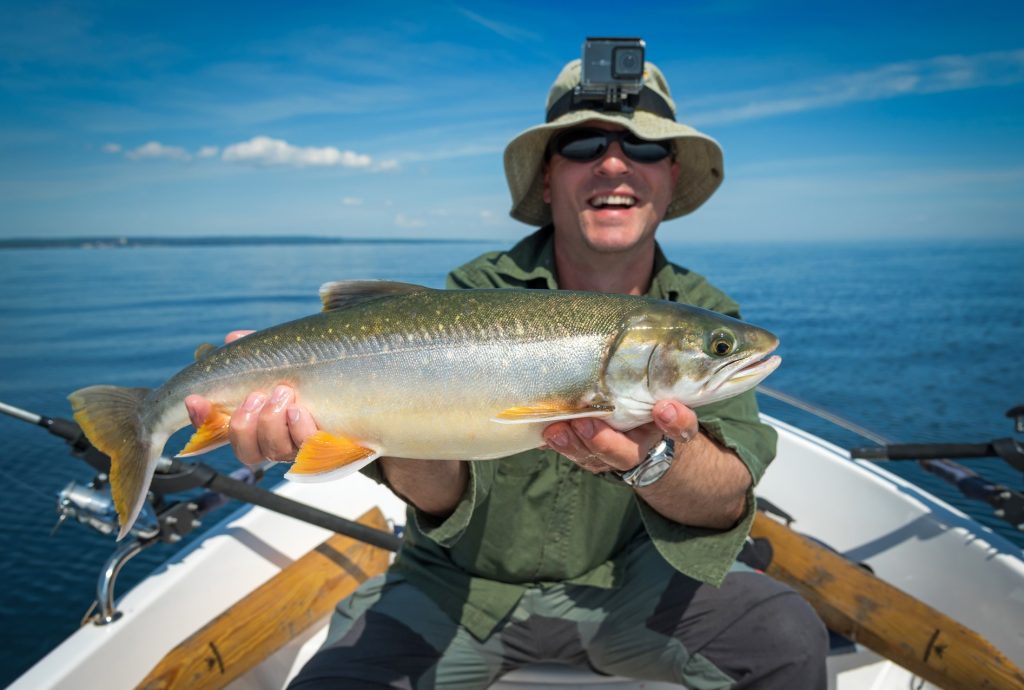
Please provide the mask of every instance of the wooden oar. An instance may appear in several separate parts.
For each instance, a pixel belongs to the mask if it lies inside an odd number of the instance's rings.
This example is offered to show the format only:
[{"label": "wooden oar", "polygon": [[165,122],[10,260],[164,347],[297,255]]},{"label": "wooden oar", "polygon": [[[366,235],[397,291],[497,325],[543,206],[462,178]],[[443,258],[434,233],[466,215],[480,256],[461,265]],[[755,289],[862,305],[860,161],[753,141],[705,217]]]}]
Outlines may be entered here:
[{"label": "wooden oar", "polygon": [[[336,534],[290,565],[169,652],[138,687],[146,690],[171,689],[207,690],[222,687],[263,661],[310,626],[323,620],[332,610],[335,604],[368,578],[384,572],[389,562],[389,551]],[[381,529],[389,529],[380,510],[373,508],[358,519],[361,524]]]},{"label": "wooden oar", "polygon": [[753,525],[752,536],[767,538],[773,547],[773,560],[766,573],[790,585],[809,601],[830,629],[858,642],[935,685],[948,690],[968,690],[1024,688],[1024,675],[1015,664],[977,633],[843,558],[759,512]]}]

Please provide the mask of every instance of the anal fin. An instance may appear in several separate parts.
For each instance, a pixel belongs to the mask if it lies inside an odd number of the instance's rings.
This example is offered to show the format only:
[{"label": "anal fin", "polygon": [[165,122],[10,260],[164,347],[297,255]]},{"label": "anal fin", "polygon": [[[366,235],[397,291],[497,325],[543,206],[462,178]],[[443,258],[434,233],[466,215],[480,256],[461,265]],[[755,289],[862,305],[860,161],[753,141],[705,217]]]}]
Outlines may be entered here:
[{"label": "anal fin", "polygon": [[548,422],[589,417],[608,417],[614,413],[614,405],[596,402],[580,406],[568,404],[562,402],[548,403],[541,402],[532,405],[511,407],[504,410],[491,420],[495,422],[505,424]]},{"label": "anal fin", "polygon": [[208,452],[229,443],[229,424],[231,416],[224,408],[214,407],[210,414],[202,425],[195,431],[186,445],[177,455],[177,457],[188,457]]},{"label": "anal fin", "polygon": [[285,476],[288,480],[315,482],[338,479],[353,473],[369,464],[379,456],[379,452],[342,436],[338,436],[321,430],[309,437],[302,445],[293,464]]}]

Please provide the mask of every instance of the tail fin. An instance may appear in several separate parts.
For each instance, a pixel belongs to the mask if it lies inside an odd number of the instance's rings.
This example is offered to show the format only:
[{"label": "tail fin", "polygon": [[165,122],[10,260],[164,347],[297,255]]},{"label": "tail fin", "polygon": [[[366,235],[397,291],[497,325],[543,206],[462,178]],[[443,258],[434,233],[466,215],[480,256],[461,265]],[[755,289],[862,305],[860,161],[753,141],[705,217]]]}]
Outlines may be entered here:
[{"label": "tail fin", "polygon": [[111,458],[110,484],[120,526],[118,541],[126,536],[142,508],[163,444],[157,444],[142,423],[144,400],[151,390],[144,388],[127,388],[105,385],[99,385],[78,390],[69,395],[76,420],[89,440],[100,450]]}]

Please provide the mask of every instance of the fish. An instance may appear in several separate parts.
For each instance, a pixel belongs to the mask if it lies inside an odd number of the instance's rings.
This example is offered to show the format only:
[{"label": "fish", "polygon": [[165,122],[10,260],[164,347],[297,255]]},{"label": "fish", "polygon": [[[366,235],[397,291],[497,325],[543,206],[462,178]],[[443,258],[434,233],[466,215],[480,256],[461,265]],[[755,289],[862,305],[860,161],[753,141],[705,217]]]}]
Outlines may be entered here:
[{"label": "fish", "polygon": [[501,289],[442,290],[398,282],[357,280],[326,283],[320,289],[322,312],[252,333],[221,347],[204,345],[196,350],[196,360],[155,389],[96,385],[69,394],[74,417],[89,440],[111,458],[110,484],[123,540],[140,513],[158,461],[170,436],[190,422],[183,400],[195,393],[210,399],[215,409],[177,456],[196,456],[228,443],[228,424],[232,413],[252,390],[268,391],[280,384],[294,387],[320,429],[301,446],[285,478],[298,481],[323,481],[347,476],[383,456],[425,459],[489,460],[544,446],[542,430],[554,421],[593,417],[623,432],[651,421],[654,402],[669,398],[697,408],[750,390],[779,366],[778,338],[760,327],[698,307],[639,296],[553,290]]}]

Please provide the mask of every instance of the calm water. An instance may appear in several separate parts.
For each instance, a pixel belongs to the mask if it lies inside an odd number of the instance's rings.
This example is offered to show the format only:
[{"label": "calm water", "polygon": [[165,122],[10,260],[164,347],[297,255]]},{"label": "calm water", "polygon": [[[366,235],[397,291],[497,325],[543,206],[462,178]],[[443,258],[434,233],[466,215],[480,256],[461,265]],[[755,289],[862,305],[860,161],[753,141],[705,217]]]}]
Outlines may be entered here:
[{"label": "calm water", "polygon": [[[949,244],[666,246],[670,258],[707,276],[743,304],[745,318],[779,334],[784,364],[768,381],[771,385],[897,440],[981,442],[1013,433],[1004,412],[1024,399],[1024,244]],[[381,277],[441,287],[446,269],[494,247],[490,244],[379,244],[314,247],[231,247],[0,251],[0,400],[50,416],[68,416],[67,392],[94,383],[155,387],[188,362],[197,343],[218,340],[231,328],[260,328],[318,310],[317,287],[326,280]],[[0,570],[5,584],[0,595],[0,682],[5,685],[76,628],[92,600],[98,571],[114,542],[77,525],[67,524],[53,537],[55,493],[71,480],[89,481],[89,468],[67,455],[61,442],[39,429],[3,416],[0,420]],[[911,463],[889,466],[1024,545],[1024,539],[991,517],[987,506],[967,500]],[[762,398],[763,410],[847,446],[867,444],[807,415]],[[173,547],[159,545],[133,560],[118,579],[121,593],[172,554]],[[990,478],[1020,490],[1021,476],[996,460],[980,460],[971,465]],[[225,450],[203,458],[224,471],[237,466]]]}]

